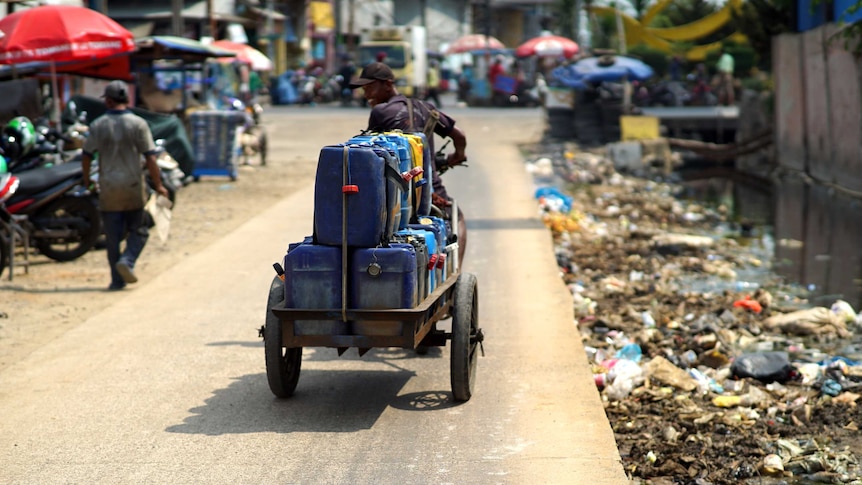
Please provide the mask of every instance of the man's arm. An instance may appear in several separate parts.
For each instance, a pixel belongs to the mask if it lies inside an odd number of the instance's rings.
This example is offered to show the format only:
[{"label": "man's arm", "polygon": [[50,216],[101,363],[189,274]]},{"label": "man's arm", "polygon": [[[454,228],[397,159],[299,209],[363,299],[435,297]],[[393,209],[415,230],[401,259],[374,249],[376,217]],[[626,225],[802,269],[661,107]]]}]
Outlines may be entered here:
[{"label": "man's arm", "polygon": [[82,154],[82,174],[85,187],[88,189],[90,188],[92,184],[90,171],[93,157],[89,152],[84,151]]},{"label": "man's arm", "polygon": [[156,154],[150,153],[145,155],[146,165],[148,172],[157,193],[165,197],[169,197],[169,193],[162,183],[160,174],[160,170],[157,163]]},{"label": "man's arm", "polygon": [[465,151],[467,143],[466,137],[462,130],[456,126],[453,126],[451,131],[448,136],[452,139],[455,151],[447,157],[447,165],[454,166],[463,163],[467,159]]}]

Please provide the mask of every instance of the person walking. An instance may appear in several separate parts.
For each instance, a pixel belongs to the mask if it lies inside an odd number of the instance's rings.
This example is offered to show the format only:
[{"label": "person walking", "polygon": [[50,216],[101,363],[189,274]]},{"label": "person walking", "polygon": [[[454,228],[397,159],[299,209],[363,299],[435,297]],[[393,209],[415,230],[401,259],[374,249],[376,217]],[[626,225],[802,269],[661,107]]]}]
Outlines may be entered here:
[{"label": "person walking", "polygon": [[438,62],[436,60],[432,60],[429,66],[427,78],[427,88],[426,95],[424,99],[426,101],[433,101],[433,105],[438,108],[442,108],[443,107],[439,97],[440,83],[440,74]]},{"label": "person walking", "polygon": [[719,82],[719,104],[730,106],[735,103],[734,80],[734,59],[725,46],[721,47],[721,54],[717,63],[716,67],[720,77]]},{"label": "person walking", "polygon": [[[127,284],[138,282],[134,267],[146,244],[149,235],[144,208],[147,198],[145,179],[141,166],[141,157],[144,157],[147,170],[158,194],[168,198],[168,192],[161,182],[160,172],[156,159],[156,147],[149,127],[145,120],[128,110],[129,88],[125,82],[116,79],[106,86],[103,97],[107,108],[107,112],[91,123],[88,137],[83,147],[82,162],[83,175],[88,188],[91,184],[91,169],[94,156],[99,155],[99,202],[106,239],[107,255],[111,273],[110,291],[122,290]],[[125,238],[125,248],[121,253],[120,246]]]},{"label": "person walking", "polygon": [[[408,98],[397,91],[394,74],[388,66],[382,63],[374,62],[364,67],[360,75],[352,79],[350,85],[352,89],[363,88],[365,98],[372,108],[367,127],[367,132],[383,132],[395,130],[401,130],[405,132],[424,132],[430,146],[430,153],[434,155],[434,134],[452,140],[455,151],[447,157],[446,164],[448,168],[464,163],[467,159],[465,152],[467,140],[463,131],[455,125],[455,120],[424,101]],[[441,179],[436,165],[432,164],[434,168],[432,176],[432,203],[451,217],[451,200]],[[462,261],[467,243],[466,224],[460,207],[458,213],[458,225],[459,261]]]}]

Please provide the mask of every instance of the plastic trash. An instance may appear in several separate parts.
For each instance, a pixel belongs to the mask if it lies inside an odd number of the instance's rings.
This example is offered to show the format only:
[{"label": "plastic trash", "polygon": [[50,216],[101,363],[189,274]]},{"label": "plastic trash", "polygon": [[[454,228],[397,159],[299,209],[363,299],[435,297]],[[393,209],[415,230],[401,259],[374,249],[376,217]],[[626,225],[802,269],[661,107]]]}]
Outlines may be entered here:
[{"label": "plastic trash", "polygon": [[645,366],[647,374],[653,379],[663,384],[687,391],[692,391],[698,388],[697,382],[687,372],[661,356],[656,356]]},{"label": "plastic trash", "polygon": [[615,358],[620,359],[627,359],[636,362],[640,362],[642,357],[642,351],[640,345],[635,343],[625,344],[621,349],[619,349],[615,355]]},{"label": "plastic trash", "polygon": [[573,202],[573,197],[563,194],[557,187],[541,187],[536,190],[535,195],[535,199],[543,199],[545,204],[559,212],[567,213],[571,210]]},{"label": "plastic trash", "polygon": [[742,401],[742,397],[735,395],[726,396],[724,395],[713,397],[712,404],[718,407],[724,408],[728,408],[735,407],[740,405]]},{"label": "plastic trash", "polygon": [[834,313],[829,308],[821,307],[808,308],[786,314],[774,315],[764,320],[762,324],[765,330],[779,330],[785,333],[795,335],[836,335],[842,338],[850,337],[845,321]]},{"label": "plastic trash", "polygon": [[642,321],[645,328],[656,328],[656,322],[654,318],[649,311],[643,311],[641,314]]},{"label": "plastic trash", "polygon": [[830,378],[824,380],[821,386],[821,390],[822,394],[834,397],[839,395],[843,389],[841,384],[837,381]]},{"label": "plastic trash", "polygon": [[747,295],[745,298],[738,300],[733,303],[733,306],[737,308],[743,308],[758,314],[762,312],[762,305],[758,301],[751,299],[751,295]]},{"label": "plastic trash", "polygon": [[631,360],[623,359],[619,359],[613,366],[608,373],[608,378],[611,378],[611,384],[605,387],[605,393],[609,400],[615,401],[623,399],[629,395],[635,387],[643,383],[643,371],[638,363]]},{"label": "plastic trash", "polygon": [[724,388],[714,380],[696,368],[691,368],[688,372],[691,377],[697,382],[697,387],[701,394],[704,394],[710,391],[716,393],[720,394],[724,392]]},{"label": "plastic trash", "polygon": [[681,355],[681,360],[689,366],[694,365],[698,357],[696,352],[690,349],[685,352]]},{"label": "plastic trash", "polygon": [[843,364],[847,366],[857,366],[862,365],[860,362],[841,356],[835,356],[822,360],[819,364],[826,367]]},{"label": "plastic trash", "polygon": [[855,322],[856,318],[856,312],[851,305],[847,302],[843,300],[837,300],[831,307],[831,311],[837,316],[842,319],[847,323],[851,323]]},{"label": "plastic trash", "polygon": [[789,360],[787,352],[759,352],[761,353],[744,354],[736,358],[731,365],[731,374],[739,378],[753,378],[765,383],[778,382],[784,383],[788,381],[794,373],[794,369]]}]

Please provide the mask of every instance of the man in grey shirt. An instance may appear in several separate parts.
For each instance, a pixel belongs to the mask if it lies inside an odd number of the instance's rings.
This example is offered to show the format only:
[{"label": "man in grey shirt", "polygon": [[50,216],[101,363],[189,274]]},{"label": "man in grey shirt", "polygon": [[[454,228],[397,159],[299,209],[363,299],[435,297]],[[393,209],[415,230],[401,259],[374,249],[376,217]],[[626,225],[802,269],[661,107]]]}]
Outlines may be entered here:
[{"label": "man in grey shirt", "polygon": [[[146,187],[140,158],[145,157],[146,166],[157,193],[167,197],[168,193],[162,184],[156,158],[156,149],[150,129],[145,120],[128,110],[128,85],[121,81],[112,81],[106,87],[103,97],[108,111],[91,123],[88,137],[84,145],[82,164],[85,180],[90,186],[90,170],[94,154],[99,153],[99,201],[106,239],[108,261],[111,269],[111,282],[108,290],[120,290],[130,283],[135,283],[138,279],[134,271],[135,264],[148,239],[148,228],[144,221],[144,208],[147,198]],[[123,252],[119,248],[124,238],[126,242]]]}]

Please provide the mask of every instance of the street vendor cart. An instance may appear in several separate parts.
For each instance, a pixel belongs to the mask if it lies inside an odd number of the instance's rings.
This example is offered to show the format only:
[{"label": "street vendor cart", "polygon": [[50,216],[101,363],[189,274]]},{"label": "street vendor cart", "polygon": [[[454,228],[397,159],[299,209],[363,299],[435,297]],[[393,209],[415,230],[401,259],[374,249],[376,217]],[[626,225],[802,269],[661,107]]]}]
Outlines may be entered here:
[{"label": "street vendor cart", "polygon": [[[454,401],[469,401],[474,389],[478,356],[484,337],[478,323],[478,296],[476,276],[462,271],[458,260],[457,221],[457,206],[453,207],[451,220],[446,220],[430,203],[430,167],[430,155],[423,145],[424,136],[392,133],[355,137],[344,144],[324,147],[319,160],[315,189],[314,235],[290,246],[282,264],[275,263],[277,275],[273,278],[268,296],[265,323],[260,332],[264,340],[267,379],[273,394],[282,398],[291,396],[297,385],[301,366],[303,346],[336,348],[339,356],[354,346],[361,356],[374,347],[396,347],[421,352],[432,346],[444,346],[450,341],[450,379]],[[451,317],[451,328],[444,328],[438,324]]]}]

